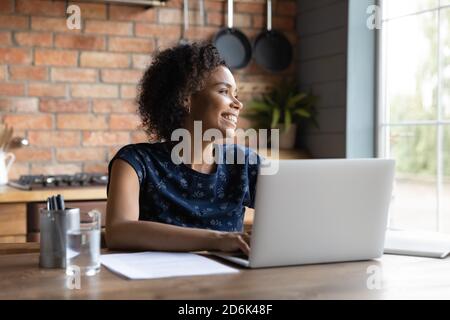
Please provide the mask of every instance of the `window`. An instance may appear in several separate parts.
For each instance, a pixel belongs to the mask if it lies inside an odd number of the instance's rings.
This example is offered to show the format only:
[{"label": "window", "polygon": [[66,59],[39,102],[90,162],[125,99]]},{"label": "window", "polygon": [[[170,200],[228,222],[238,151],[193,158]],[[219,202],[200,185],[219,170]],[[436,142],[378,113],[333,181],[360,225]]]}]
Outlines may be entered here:
[{"label": "window", "polygon": [[390,227],[408,229],[420,229],[450,233],[450,0],[382,0],[382,25],[380,33],[379,50],[379,108],[377,133],[378,139],[378,156],[396,159],[396,177],[393,200],[390,213]]}]

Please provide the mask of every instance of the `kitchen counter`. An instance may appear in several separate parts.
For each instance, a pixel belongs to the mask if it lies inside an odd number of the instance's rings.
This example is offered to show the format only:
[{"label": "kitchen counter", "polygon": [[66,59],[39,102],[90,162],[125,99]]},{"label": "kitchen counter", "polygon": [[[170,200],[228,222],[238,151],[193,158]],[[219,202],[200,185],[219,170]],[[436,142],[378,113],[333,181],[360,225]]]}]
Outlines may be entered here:
[{"label": "kitchen counter", "polygon": [[30,190],[22,190],[4,185],[0,186],[0,243],[21,243],[29,241],[38,241],[39,237],[39,208],[44,207],[48,197],[57,194],[63,194],[67,206],[77,207],[83,210],[98,209],[104,215],[106,212],[106,186],[100,186],[69,188],[61,188]]},{"label": "kitchen counter", "polygon": [[71,188],[65,188],[45,189],[25,191],[7,186],[0,186],[0,204],[5,203],[32,202],[45,202],[49,196],[57,194],[62,194],[66,201],[77,200],[107,200],[106,191],[106,187],[102,186]]}]

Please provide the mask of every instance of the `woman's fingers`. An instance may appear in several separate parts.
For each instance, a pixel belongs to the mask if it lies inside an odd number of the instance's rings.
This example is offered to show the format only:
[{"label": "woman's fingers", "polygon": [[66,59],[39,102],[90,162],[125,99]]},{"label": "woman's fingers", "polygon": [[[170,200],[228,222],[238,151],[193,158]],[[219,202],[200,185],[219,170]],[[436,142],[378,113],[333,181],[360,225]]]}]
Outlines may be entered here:
[{"label": "woman's fingers", "polygon": [[250,245],[250,235],[246,233],[242,234],[242,237],[245,242],[249,245]]},{"label": "woman's fingers", "polygon": [[249,256],[250,252],[250,248],[246,241],[244,240],[242,236],[238,236],[238,243],[241,250],[248,256]]}]

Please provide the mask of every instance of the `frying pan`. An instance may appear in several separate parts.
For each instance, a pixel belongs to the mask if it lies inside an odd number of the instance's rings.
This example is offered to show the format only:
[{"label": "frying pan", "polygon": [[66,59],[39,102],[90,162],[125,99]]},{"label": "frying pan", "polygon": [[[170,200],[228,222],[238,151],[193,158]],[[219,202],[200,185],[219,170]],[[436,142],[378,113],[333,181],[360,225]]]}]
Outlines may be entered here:
[{"label": "frying pan", "polygon": [[259,34],[255,40],[254,45],[254,57],[257,63],[268,71],[274,72],[281,71],[287,68],[291,63],[293,54],[291,45],[287,38],[281,33],[272,29],[272,0],[267,0],[267,26],[266,30]]},{"label": "frying pan", "polygon": [[240,69],[246,67],[250,61],[252,56],[252,47],[247,37],[239,30],[233,27],[233,0],[228,0],[228,24],[227,28],[222,28],[214,37],[213,41],[221,56],[231,69]]}]

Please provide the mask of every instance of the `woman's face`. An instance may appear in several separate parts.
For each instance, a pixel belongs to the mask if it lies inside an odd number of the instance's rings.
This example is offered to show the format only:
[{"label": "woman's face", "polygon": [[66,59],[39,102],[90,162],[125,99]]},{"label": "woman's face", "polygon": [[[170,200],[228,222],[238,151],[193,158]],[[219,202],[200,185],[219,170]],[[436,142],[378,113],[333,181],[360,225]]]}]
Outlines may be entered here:
[{"label": "woman's face", "polygon": [[241,102],[238,100],[236,83],[230,70],[224,66],[220,66],[214,70],[206,80],[204,88],[190,97],[190,115],[188,121],[202,121],[202,127],[203,131],[214,128],[220,130],[225,138],[227,129],[233,132],[236,128],[239,113],[243,106]]}]

